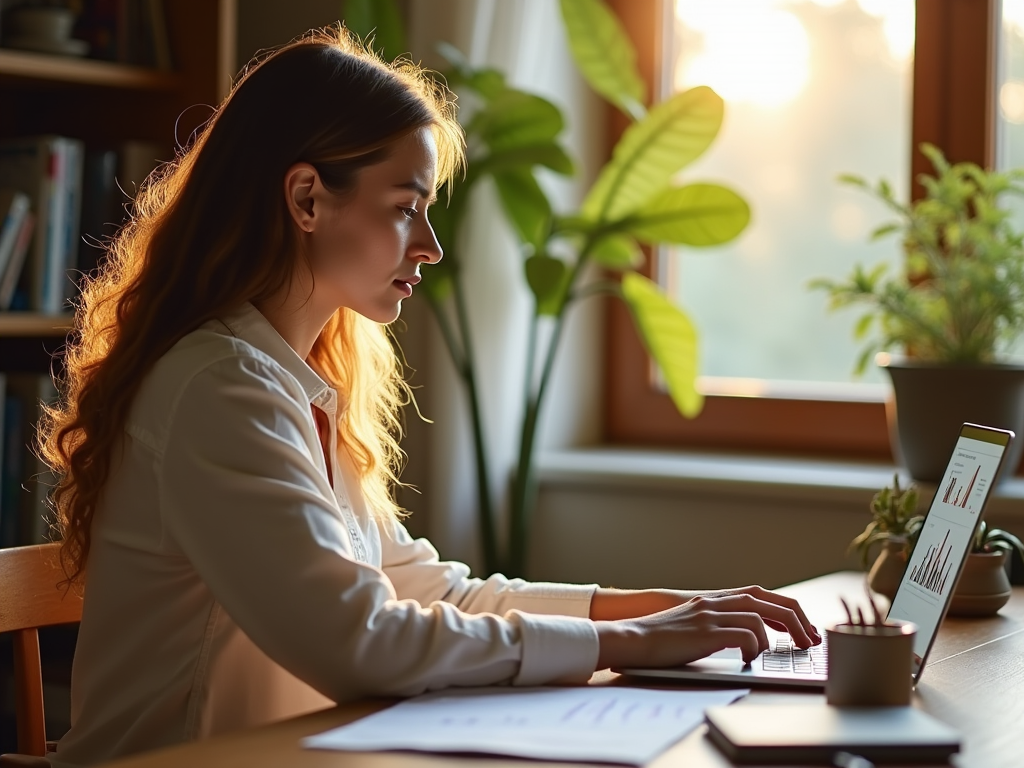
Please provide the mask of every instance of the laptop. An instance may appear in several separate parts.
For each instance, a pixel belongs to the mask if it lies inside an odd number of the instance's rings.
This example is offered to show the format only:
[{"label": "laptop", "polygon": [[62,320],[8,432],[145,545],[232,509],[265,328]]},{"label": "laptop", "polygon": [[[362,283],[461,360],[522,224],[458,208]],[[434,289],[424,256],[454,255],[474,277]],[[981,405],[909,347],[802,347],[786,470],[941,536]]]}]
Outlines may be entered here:
[{"label": "laptop", "polygon": [[[886,618],[913,621],[918,629],[914,642],[913,681],[917,683],[969,552],[971,541],[980,522],[987,499],[1014,433],[1006,430],[966,423],[962,427],[943,477],[924,520],[918,540]],[[823,689],[827,676],[825,644],[805,650],[795,649],[789,636],[766,627],[770,648],[748,664],[744,663],[739,649],[727,649],[686,665],[668,668],[620,668],[613,671],[635,677],[693,682],[698,681],[756,686],[772,686]]]}]

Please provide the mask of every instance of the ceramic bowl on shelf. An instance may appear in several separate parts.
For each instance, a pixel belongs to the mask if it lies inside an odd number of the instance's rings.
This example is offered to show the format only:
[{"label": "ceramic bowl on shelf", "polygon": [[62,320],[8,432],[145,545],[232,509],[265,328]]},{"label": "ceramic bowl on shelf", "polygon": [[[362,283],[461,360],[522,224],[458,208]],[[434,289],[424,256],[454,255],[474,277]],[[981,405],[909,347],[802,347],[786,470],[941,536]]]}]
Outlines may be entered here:
[{"label": "ceramic bowl on shelf", "polygon": [[71,56],[85,56],[89,50],[89,45],[86,41],[70,38],[62,40],[43,38],[5,38],[3,47],[34,52]]},{"label": "ceramic bowl on shelf", "polygon": [[23,38],[61,40],[70,38],[76,15],[70,8],[58,6],[22,6],[11,9],[6,16],[7,28],[4,32],[14,38]]},{"label": "ceramic bowl on shelf", "polygon": [[75,12],[68,7],[54,6],[21,6],[10,10],[5,17],[6,24],[3,43],[5,47],[42,53],[75,56],[83,56],[88,53],[89,47],[88,42],[70,37],[75,21]]}]

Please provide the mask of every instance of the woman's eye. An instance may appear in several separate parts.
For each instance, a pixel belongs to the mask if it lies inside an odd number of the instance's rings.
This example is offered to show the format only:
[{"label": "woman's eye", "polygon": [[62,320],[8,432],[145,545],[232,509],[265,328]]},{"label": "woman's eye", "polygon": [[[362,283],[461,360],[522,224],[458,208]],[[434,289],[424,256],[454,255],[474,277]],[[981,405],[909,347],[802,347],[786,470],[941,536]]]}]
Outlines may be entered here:
[{"label": "woman's eye", "polygon": [[404,214],[406,218],[410,219],[414,218],[417,212],[416,208],[400,207],[400,211]]}]

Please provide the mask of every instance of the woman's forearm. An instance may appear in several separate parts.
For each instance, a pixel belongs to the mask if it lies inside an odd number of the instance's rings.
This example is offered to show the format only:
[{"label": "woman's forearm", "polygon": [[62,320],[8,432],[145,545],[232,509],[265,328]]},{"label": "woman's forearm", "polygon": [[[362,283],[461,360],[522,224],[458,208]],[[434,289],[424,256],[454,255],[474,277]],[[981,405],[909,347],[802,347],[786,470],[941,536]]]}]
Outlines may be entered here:
[{"label": "woman's forearm", "polygon": [[610,621],[640,617],[672,608],[682,604],[701,593],[694,591],[656,589],[650,590],[627,590],[599,588],[592,597],[589,618],[596,621]]}]

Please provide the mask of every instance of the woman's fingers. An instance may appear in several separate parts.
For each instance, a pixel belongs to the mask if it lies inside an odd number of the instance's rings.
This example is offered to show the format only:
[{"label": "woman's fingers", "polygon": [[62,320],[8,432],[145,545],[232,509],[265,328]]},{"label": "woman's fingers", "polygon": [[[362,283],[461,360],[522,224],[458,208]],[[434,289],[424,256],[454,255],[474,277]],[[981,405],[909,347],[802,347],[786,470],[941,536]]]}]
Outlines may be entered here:
[{"label": "woman's fingers", "polygon": [[[774,629],[788,632],[799,647],[807,647],[819,643],[821,639],[793,600],[787,598],[788,605],[772,600],[766,600],[748,591],[739,591],[731,594],[724,594],[703,599],[714,602],[717,610],[750,612],[757,615]],[[766,593],[772,597],[777,598],[782,597],[771,593]],[[755,588],[763,593],[767,591]]]},{"label": "woman's fingers", "polygon": [[793,598],[775,593],[758,586],[748,587],[751,595],[759,599],[778,604],[793,611],[796,615],[807,636],[813,640],[813,644],[820,643],[821,637],[817,630],[808,618],[797,600]]},{"label": "woman's fingers", "polygon": [[767,649],[762,638],[757,637],[757,633],[746,627],[730,626],[721,626],[713,630],[709,635],[710,643],[706,652],[694,657],[691,661],[703,658],[726,648],[736,648],[740,649],[744,662],[749,664],[762,652]]}]

